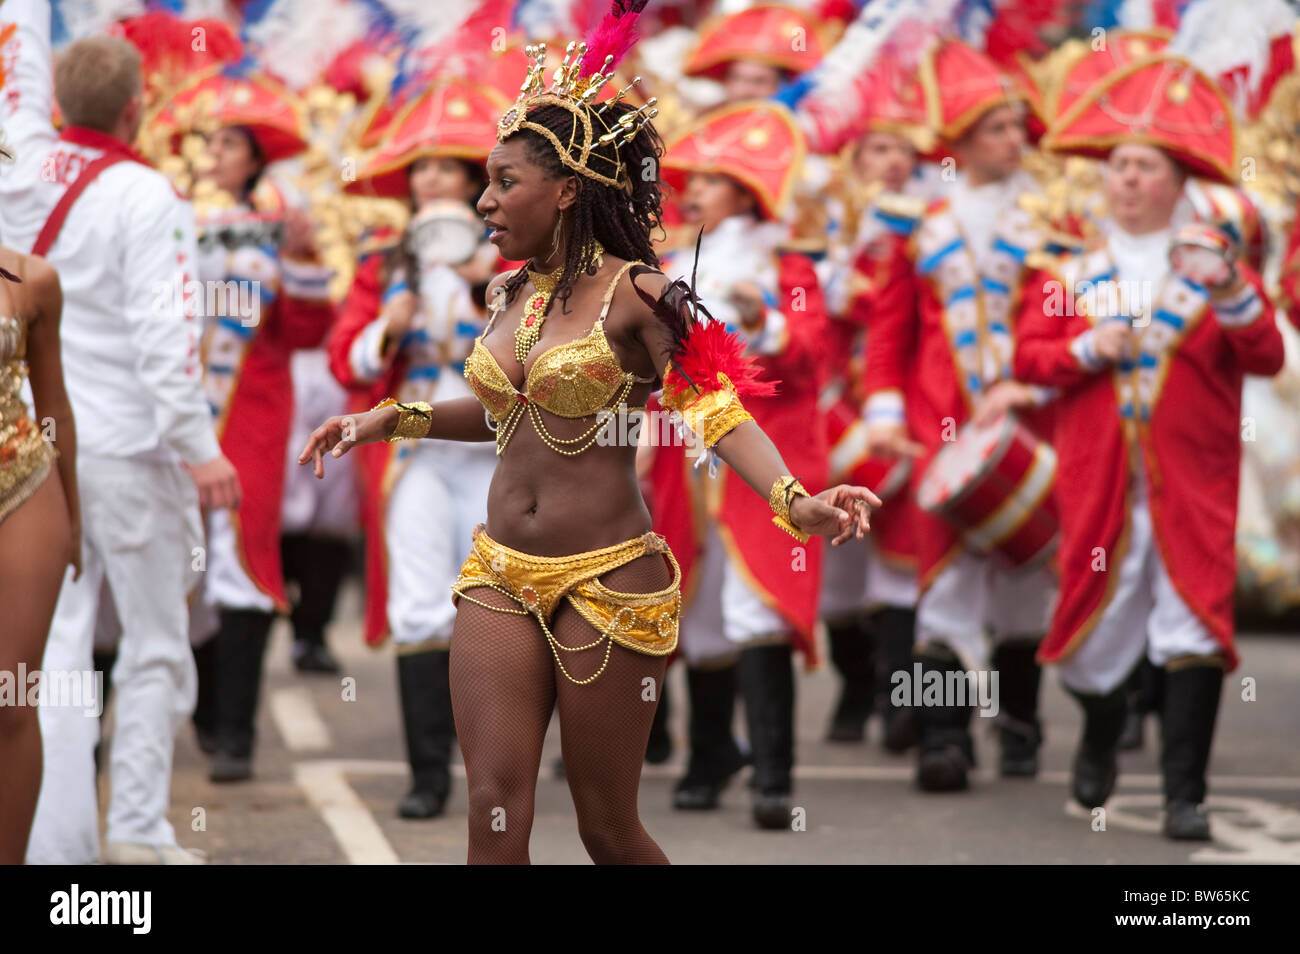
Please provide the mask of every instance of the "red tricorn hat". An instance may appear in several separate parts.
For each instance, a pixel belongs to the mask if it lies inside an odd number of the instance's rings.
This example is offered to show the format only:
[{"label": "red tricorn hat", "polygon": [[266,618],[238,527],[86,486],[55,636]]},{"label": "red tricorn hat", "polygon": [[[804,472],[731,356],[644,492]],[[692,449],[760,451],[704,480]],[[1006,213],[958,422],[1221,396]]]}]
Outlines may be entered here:
[{"label": "red tricorn hat", "polygon": [[818,23],[804,11],[783,5],[761,4],[731,15],[712,19],[700,28],[700,36],[683,69],[684,74],[722,80],[730,62],[741,60],[759,62],[796,74],[810,70],[821,60],[825,50],[818,32]]},{"label": "red tricorn hat", "polygon": [[1163,52],[1173,35],[1170,31],[1156,28],[1148,30],[1113,30],[1106,33],[1104,46],[1098,49],[1088,46],[1077,56],[1065,63],[1057,85],[1053,88],[1048,115],[1054,120],[1059,117],[1082,96],[1109,74],[1125,66]]},{"label": "red tricorn hat", "polygon": [[940,39],[920,60],[920,80],[926,90],[933,127],[938,137],[950,143],[959,139],[988,111],[1000,105],[1023,103],[1028,110],[1033,108],[1032,98],[1022,84],[1002,70],[988,57],[960,40],[948,37]]},{"label": "red tricorn hat", "polygon": [[345,186],[345,192],[403,199],[409,196],[408,167],[418,159],[429,157],[455,157],[483,163],[495,144],[497,119],[508,104],[491,88],[456,79],[443,79],[422,92],[396,115],[386,129],[386,143],[359,171],[356,179]]},{"label": "red tricorn hat", "polygon": [[891,133],[907,140],[923,155],[930,153],[936,144],[928,113],[926,94],[916,71],[905,69],[897,60],[889,59],[881,62],[872,70],[871,91],[868,101],[868,113],[858,135],[873,131]]},{"label": "red tricorn hat", "polygon": [[766,219],[779,219],[789,199],[806,153],[805,139],[792,114],[782,105],[767,101],[749,101],[730,105],[711,112],[699,119],[667,145],[662,165],[664,180],[676,189],[682,189],[689,173],[722,173],[736,180],[753,192],[759,203],[759,214]]},{"label": "red tricorn hat", "polygon": [[193,130],[213,129],[228,126],[240,126],[248,129],[268,163],[294,156],[308,148],[306,121],[297,98],[279,82],[260,72],[237,73],[231,70],[219,70],[200,78],[181,90],[164,105],[153,121],[156,125],[177,135]]},{"label": "red tricorn hat", "polygon": [[1234,114],[1219,86],[1181,57],[1158,55],[1111,72],[1060,116],[1043,139],[1043,148],[1070,154],[1104,159],[1115,146],[1127,143],[1141,143],[1161,148],[1195,175],[1230,184],[1236,181],[1236,134]]}]

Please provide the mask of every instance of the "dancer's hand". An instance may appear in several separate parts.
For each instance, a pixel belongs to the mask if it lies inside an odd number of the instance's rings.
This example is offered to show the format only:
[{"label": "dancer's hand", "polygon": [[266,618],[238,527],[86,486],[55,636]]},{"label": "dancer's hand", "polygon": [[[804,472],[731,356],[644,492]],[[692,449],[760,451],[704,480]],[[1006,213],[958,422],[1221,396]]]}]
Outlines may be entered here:
[{"label": "dancer's hand", "polygon": [[297,462],[301,465],[313,460],[315,476],[323,479],[323,454],[329,451],[333,457],[341,457],[356,445],[385,440],[393,432],[398,422],[400,410],[395,404],[383,408],[359,413],[332,417],[312,432]]},{"label": "dancer's hand", "polygon": [[867,488],[840,484],[813,497],[794,497],[790,505],[790,521],[802,532],[833,537],[831,545],[836,546],[851,537],[862,538],[870,529],[869,515],[871,507],[880,507],[882,501]]}]

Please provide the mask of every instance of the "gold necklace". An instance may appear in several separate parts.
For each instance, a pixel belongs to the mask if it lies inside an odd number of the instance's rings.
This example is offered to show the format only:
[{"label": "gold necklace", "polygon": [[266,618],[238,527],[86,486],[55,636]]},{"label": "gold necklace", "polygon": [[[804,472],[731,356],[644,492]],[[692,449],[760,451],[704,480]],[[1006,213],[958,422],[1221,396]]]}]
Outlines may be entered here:
[{"label": "gold necklace", "polygon": [[[546,311],[552,296],[558,285],[563,269],[562,265],[551,272],[545,273],[528,270],[529,279],[537,290],[526,299],[519,327],[515,330],[515,355],[521,366],[525,363],[525,359],[540,337],[542,325],[546,317]],[[599,242],[594,241],[594,257],[596,268],[602,264],[604,248]]]}]

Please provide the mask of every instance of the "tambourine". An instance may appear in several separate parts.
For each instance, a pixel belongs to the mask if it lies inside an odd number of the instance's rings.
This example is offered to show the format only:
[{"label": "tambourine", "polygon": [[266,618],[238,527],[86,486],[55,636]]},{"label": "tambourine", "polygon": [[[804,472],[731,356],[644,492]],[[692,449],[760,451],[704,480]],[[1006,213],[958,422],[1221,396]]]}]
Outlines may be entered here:
[{"label": "tambourine", "polygon": [[443,199],[430,202],[413,217],[408,228],[408,247],[423,270],[441,265],[458,265],[469,261],[475,253],[483,235],[482,221],[467,204],[453,199]]},{"label": "tambourine", "polygon": [[1191,223],[1180,228],[1175,234],[1169,250],[1169,261],[1174,271],[1186,279],[1204,287],[1214,288],[1227,285],[1235,280],[1237,249],[1232,239],[1221,230],[1203,223]]}]

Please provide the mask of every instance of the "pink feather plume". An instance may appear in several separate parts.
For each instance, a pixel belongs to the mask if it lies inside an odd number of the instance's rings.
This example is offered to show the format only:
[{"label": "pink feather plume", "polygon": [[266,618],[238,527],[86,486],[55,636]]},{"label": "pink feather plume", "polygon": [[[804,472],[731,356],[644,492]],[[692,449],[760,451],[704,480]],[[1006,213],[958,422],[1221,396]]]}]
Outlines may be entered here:
[{"label": "pink feather plume", "polygon": [[591,32],[586,39],[587,52],[583,60],[582,76],[591,75],[603,67],[606,56],[613,55],[611,69],[617,66],[639,37],[635,30],[636,23],[648,0],[612,0],[610,11]]}]

